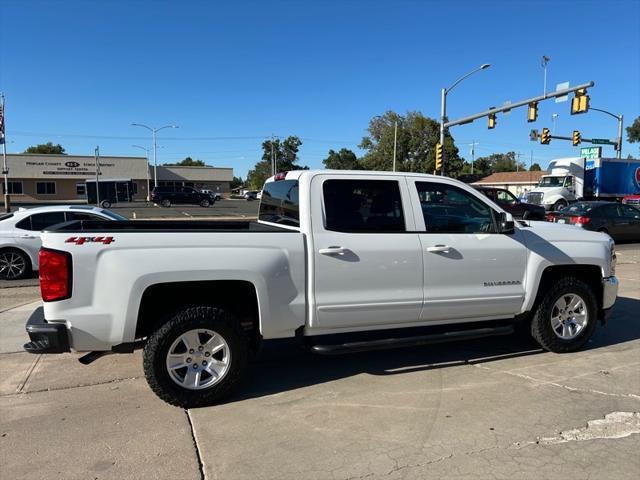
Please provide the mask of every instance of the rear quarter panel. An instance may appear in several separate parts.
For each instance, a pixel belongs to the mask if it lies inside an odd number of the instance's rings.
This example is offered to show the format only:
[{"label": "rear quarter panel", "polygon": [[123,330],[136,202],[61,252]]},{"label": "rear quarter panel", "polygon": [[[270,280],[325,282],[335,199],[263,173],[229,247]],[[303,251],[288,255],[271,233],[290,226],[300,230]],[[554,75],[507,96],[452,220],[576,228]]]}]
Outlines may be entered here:
[{"label": "rear quarter panel", "polygon": [[97,234],[115,237],[109,245],[88,242],[80,245],[64,241],[74,234],[52,232],[42,234],[45,247],[71,252],[73,260],[73,290],[71,299],[44,304],[45,318],[50,321],[64,321],[72,332],[72,347],[80,351],[109,349],[114,345],[134,341],[140,301],[145,290],[153,284],[184,281],[241,280],[251,282],[255,287],[258,299],[261,332],[264,338],[279,338],[293,336],[295,329],[304,324],[306,318],[304,236],[298,232],[284,233],[220,233],[206,232],[134,233],[124,232]]}]

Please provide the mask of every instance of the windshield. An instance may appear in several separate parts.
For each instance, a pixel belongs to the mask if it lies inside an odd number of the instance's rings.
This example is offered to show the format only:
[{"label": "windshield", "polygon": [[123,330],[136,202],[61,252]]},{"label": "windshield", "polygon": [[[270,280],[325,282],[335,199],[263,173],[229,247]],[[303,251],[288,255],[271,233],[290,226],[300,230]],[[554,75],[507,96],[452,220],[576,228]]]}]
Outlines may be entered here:
[{"label": "windshield", "polygon": [[114,220],[119,221],[126,221],[129,220],[125,217],[116,213],[104,209],[100,212],[104,215]]},{"label": "windshield", "polygon": [[543,177],[540,181],[538,185],[538,186],[543,187],[559,187],[563,186],[563,184],[565,177]]}]

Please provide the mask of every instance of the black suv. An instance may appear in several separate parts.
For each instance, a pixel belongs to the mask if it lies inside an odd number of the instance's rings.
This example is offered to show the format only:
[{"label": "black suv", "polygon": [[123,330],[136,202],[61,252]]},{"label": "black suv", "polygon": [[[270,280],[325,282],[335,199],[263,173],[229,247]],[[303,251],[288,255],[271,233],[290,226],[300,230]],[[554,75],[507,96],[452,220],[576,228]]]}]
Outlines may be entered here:
[{"label": "black suv", "polygon": [[209,207],[215,203],[215,196],[211,194],[200,192],[191,187],[181,186],[159,186],[154,188],[151,194],[151,199],[154,203],[159,204],[164,207],[169,207],[173,204],[190,204],[199,205],[202,207]]},{"label": "black suv", "polygon": [[505,210],[510,213],[516,218],[528,220],[545,220],[545,209],[540,206],[522,202],[507,189],[491,187],[475,186],[476,189],[492,200]]}]

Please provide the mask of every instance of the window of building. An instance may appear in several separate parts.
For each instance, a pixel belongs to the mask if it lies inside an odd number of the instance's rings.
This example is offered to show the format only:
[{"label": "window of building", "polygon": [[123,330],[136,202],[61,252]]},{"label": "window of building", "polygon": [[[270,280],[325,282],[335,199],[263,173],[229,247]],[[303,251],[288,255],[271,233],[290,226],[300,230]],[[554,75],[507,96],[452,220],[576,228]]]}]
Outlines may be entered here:
[{"label": "window of building", "polygon": [[405,223],[403,214],[401,196],[398,182],[389,180],[326,180],[323,185],[323,193],[326,217],[326,230],[355,233],[378,232],[400,232],[405,231]]},{"label": "window of building", "polygon": [[76,186],[76,194],[80,196],[82,196],[86,195],[86,184],[82,183],[77,183]]},{"label": "window of building", "polygon": [[36,182],[36,193],[40,195],[52,195],[56,194],[56,186],[55,182]]},{"label": "window of building", "polygon": [[[8,184],[8,193],[12,195],[22,195],[23,193],[23,185],[22,181],[9,181]],[[4,182],[2,182],[3,184],[3,193],[7,193],[5,190]]]},{"label": "window of building", "polygon": [[415,182],[420,201],[427,233],[490,233],[495,231],[494,226],[493,210],[487,205],[470,193],[451,185],[427,182]]}]

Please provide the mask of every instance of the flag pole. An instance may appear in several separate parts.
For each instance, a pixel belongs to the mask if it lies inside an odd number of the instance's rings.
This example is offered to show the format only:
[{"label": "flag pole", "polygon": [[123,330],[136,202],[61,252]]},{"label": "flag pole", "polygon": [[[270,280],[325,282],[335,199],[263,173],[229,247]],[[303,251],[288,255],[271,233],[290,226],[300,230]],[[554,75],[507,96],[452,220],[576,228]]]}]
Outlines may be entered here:
[{"label": "flag pole", "polygon": [[11,210],[10,203],[10,199],[8,179],[8,174],[9,172],[7,162],[6,149],[5,126],[5,99],[4,94],[0,94],[0,141],[3,147],[3,167],[2,171],[4,178],[4,196],[5,212],[9,213]]}]

